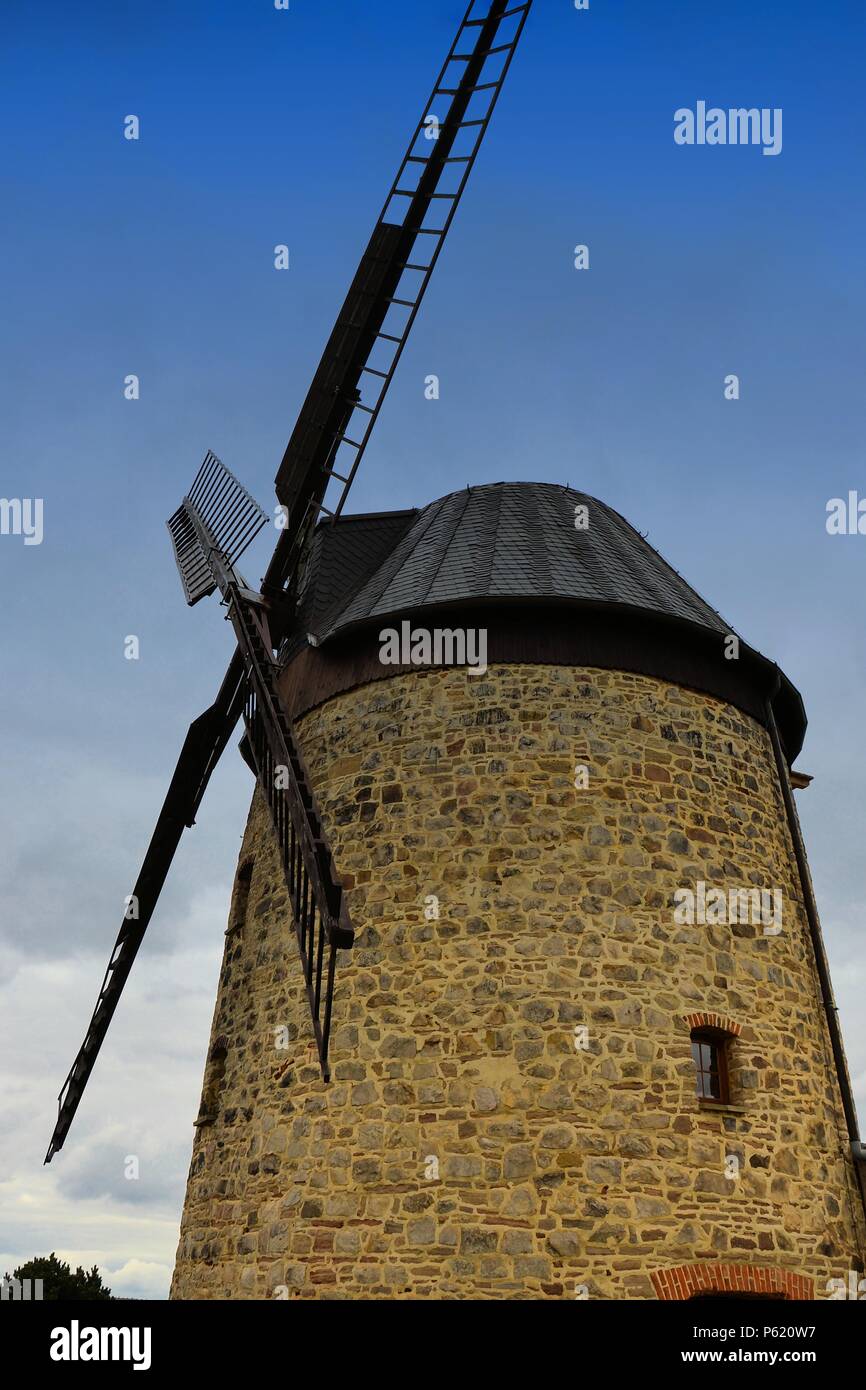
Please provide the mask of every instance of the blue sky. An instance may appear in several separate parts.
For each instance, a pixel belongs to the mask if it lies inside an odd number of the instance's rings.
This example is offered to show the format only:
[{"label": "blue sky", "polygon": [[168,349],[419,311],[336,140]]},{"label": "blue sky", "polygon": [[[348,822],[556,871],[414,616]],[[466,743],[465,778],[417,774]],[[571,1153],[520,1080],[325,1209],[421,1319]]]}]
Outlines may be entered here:
[{"label": "blue sky", "polygon": [[[233,752],[223,761],[176,871],[62,1159],[41,1172],[57,1090],[76,1049],[187,723],[212,700],[231,646],[216,605],[185,609],[164,526],[209,446],[271,507],[273,476],[322,347],[463,8],[459,0],[407,5],[385,0],[293,0],[286,14],[266,0],[5,1],[0,89],[4,330],[0,338],[0,494],[45,498],[45,541],[37,548],[0,536],[4,654],[0,1000],[8,1075],[0,1189],[0,1265],[52,1248],[105,1268],[125,1292],[166,1292],[233,871],[249,793],[248,773]],[[354,491],[353,510],[419,505],[455,487],[509,478],[569,482],[620,509],[751,643],[778,661],[803,692],[811,724],[800,764],[816,781],[799,799],[860,1107],[866,1112],[865,948],[861,920],[865,537],[827,536],[827,499],[866,487],[863,459],[866,394],[862,60],[866,13],[855,3],[618,3],[539,0]],[[783,153],[773,159],[750,147],[682,148],[673,143],[673,111],[697,103],[783,108]],[[144,1155],[142,1182],[123,1182],[117,1151]],[[590,245],[591,270],[573,270],[574,244]],[[292,270],[274,271],[273,246],[290,246]],[[123,118],[140,116],[141,140],[123,140]],[[126,374],[140,376],[141,400],[123,400]],[[723,399],[726,374],[740,375],[741,400]],[[141,660],[123,660],[125,635],[140,637]],[[441,376],[440,401],[424,400],[427,374]],[[266,558],[260,548],[245,568],[257,580]]]}]

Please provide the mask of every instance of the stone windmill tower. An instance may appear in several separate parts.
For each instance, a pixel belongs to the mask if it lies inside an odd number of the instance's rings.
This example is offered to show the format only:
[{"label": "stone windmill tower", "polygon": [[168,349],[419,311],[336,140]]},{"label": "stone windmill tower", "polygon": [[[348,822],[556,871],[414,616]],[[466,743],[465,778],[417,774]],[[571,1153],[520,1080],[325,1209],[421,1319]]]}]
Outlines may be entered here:
[{"label": "stone windmill tower", "polygon": [[779,1297],[825,1296],[828,1282],[864,1268],[863,1156],[791,788],[805,722],[800,698],[779,670],[740,640],[623,518],[593,499],[550,484],[496,484],[447,496],[418,511],[345,516],[345,503],[521,37],[532,0],[471,3],[407,150],[304,403],[275,480],[281,533],[259,591],[248,586],[236,564],[267,516],[211,452],[168,525],[188,603],[220,591],[237,646],[213,703],[190,727],[105,973],[86,1036],[64,1085],[47,1162],[62,1148],[177,848],[237,724],[257,785],[236,879],[173,1282],[174,1297],[671,1298],[731,1289]]},{"label": "stone windmill tower", "polygon": [[[297,729],[359,931],[350,962],[338,969],[330,1085],[323,1085],[287,921],[288,902],[265,804],[256,793],[241,851],[174,1277],[174,1297],[673,1298],[728,1288],[786,1298],[826,1297],[827,1281],[861,1268],[866,1241],[853,1108],[790,786],[805,723],[800,696],[778,669],[745,644],[621,516],[594,499],[548,484],[497,484],[450,495],[418,511],[353,517],[318,528],[302,595],[303,627],[312,635],[285,653],[279,688]],[[411,662],[412,647],[430,662],[436,633],[486,633],[487,668]],[[391,633],[406,634],[400,666],[383,664]]]}]

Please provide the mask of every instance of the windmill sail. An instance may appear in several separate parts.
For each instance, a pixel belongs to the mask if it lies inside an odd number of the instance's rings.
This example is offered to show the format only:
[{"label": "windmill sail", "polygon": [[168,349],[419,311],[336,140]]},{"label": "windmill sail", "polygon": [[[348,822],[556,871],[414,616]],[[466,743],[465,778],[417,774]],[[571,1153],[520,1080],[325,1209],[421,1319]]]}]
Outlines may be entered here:
[{"label": "windmill sail", "polygon": [[210,557],[202,543],[195,519],[197,514],[207,519],[213,543],[228,564],[234,566],[267,522],[267,516],[238,480],[212,452],[208,451],[186,499],[167,522],[187,603],[191,606],[215,591],[217,585]]},{"label": "windmill sail", "polygon": [[291,581],[314,525],[321,515],[340,516],[487,130],[533,2],[510,4],[508,0],[495,0],[483,16],[473,2],[462,21],[402,161],[305,400],[275,479],[276,495],[291,519],[266,575],[265,589]]},{"label": "windmill sail", "polygon": [[305,400],[274,482],[286,521],[258,595],[250,591],[235,570],[236,561],[267,518],[214,454],[208,454],[188,495],[168,523],[185,597],[190,605],[219,589],[239,643],[216,702],[190,729],[133,896],[138,900],[138,919],[123,922],[84,1043],[61,1091],[59,1116],[46,1161],[62,1146],[185,826],[190,825],[211,773],[243,712],[248,756],[269,807],[290,894],[304,978],[323,1076],[328,1077],[328,1046],[337,952],[352,945],[353,934],[338,877],[297,740],[279,699],[274,653],[293,623],[294,582],[316,523],[323,514],[336,520],[342,511],[484,137],[532,4],[471,0],[391,188]]},{"label": "windmill sail", "polygon": [[125,983],[153,913],[184,829],[192,826],[207,784],[241,714],[245,691],[243,662],[237,654],[230,666],[214,704],[190,725],[133,892],[128,899],[125,915],[113,949],[86,1036],[60,1092],[58,1117],[45,1160],[46,1164],[63,1145]]}]

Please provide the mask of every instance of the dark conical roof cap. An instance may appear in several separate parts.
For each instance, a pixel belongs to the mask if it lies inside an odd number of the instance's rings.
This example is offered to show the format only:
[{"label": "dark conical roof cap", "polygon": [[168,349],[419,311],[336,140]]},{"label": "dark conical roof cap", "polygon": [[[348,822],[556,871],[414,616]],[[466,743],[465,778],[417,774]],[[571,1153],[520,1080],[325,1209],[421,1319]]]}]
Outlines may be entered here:
[{"label": "dark conical roof cap", "polygon": [[[417,512],[398,544],[340,612],[336,628],[405,609],[482,599],[545,598],[621,605],[654,610],[724,632],[731,630],[721,619],[622,516],[597,499],[563,486],[511,482],[466,489],[441,498]],[[576,528],[576,508],[585,508],[586,528]]]},{"label": "dark conical roof cap", "polygon": [[[689,633],[722,639],[736,632],[623,516],[600,500],[566,486],[534,482],[503,482],[452,492],[419,509],[342,517],[335,523],[325,521],[317,528],[300,595],[301,627],[321,644],[359,627],[425,609],[502,604],[573,605],[606,611],[614,624],[617,613],[680,627],[685,643]],[[788,745],[800,745],[805,722],[800,696],[779,672],[787,707]],[[746,651],[772,675],[773,664],[746,646]]]}]

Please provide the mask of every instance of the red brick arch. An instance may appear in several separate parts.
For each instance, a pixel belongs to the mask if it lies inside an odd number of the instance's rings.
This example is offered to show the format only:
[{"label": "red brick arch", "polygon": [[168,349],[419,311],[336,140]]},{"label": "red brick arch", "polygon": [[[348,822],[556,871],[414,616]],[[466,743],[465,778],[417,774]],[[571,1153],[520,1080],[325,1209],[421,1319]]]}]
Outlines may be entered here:
[{"label": "red brick arch", "polygon": [[654,1271],[651,1276],[658,1298],[665,1301],[681,1301],[703,1293],[755,1294],[800,1301],[815,1299],[813,1278],[768,1266],[716,1262],[691,1264]]},{"label": "red brick arch", "polygon": [[739,1037],[742,1030],[742,1025],[733,1019],[715,1012],[698,1012],[683,1016],[685,1022],[690,1031],[705,1029],[716,1029],[733,1037]]}]

